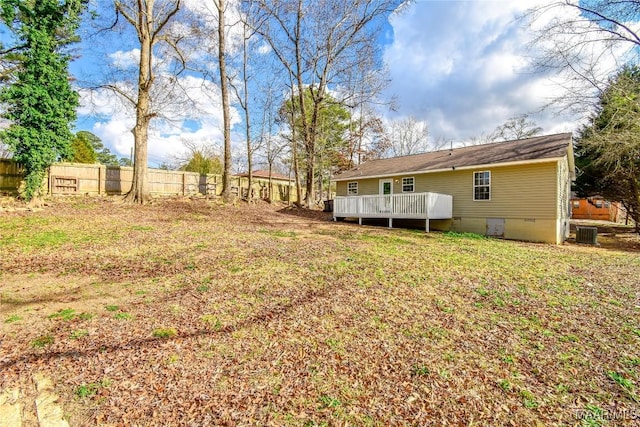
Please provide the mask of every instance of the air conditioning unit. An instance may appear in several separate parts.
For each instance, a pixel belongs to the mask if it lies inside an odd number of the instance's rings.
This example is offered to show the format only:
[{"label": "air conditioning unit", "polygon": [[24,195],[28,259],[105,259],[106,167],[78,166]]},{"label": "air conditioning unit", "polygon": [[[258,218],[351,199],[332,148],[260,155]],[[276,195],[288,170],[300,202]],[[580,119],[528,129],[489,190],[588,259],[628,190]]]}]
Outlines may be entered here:
[{"label": "air conditioning unit", "polygon": [[581,243],[595,245],[597,244],[597,227],[577,227],[576,232],[576,243]]}]

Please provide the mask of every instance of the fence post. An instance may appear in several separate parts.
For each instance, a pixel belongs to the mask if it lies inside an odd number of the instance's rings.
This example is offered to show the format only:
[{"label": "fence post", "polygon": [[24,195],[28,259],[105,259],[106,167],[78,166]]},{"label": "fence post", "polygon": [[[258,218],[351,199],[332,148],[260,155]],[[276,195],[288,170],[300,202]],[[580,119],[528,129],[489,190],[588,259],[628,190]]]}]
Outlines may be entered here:
[{"label": "fence post", "polygon": [[51,170],[51,166],[50,165],[47,169],[48,179],[48,193],[50,196],[53,195],[53,186]]},{"label": "fence post", "polygon": [[186,173],[184,170],[182,173],[182,195],[185,196],[186,194]]},{"label": "fence post", "polygon": [[101,170],[101,174],[102,178],[100,190],[101,194],[105,194],[106,196],[106,192],[107,172],[107,166],[101,164],[100,166]]}]

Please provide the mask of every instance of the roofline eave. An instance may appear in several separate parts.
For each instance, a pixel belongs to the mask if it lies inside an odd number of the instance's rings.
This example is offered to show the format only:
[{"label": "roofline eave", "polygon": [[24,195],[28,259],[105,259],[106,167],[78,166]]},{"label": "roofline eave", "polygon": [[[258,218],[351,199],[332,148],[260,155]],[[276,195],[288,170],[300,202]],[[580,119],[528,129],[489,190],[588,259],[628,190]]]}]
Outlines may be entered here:
[{"label": "roofline eave", "polygon": [[558,157],[553,157],[541,159],[516,161],[496,163],[472,165],[466,166],[444,168],[429,170],[400,171],[395,173],[389,174],[366,175],[347,177],[343,178],[335,177],[330,180],[332,182],[337,182],[364,179],[386,178],[409,174],[424,174],[444,172],[450,172],[456,170],[464,170],[510,166],[515,166],[527,164],[549,163],[558,161],[568,156],[566,155]]}]

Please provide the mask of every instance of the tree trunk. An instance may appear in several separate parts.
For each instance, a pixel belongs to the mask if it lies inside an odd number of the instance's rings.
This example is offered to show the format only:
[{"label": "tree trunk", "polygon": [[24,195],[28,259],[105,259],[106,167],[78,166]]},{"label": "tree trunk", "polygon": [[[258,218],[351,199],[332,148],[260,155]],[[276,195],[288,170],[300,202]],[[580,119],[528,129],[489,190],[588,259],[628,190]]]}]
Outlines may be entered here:
[{"label": "tree trunk", "polygon": [[300,178],[300,174],[298,162],[298,151],[295,128],[296,130],[295,121],[295,99],[293,95],[293,82],[291,86],[292,92],[291,107],[291,120],[292,142],[293,166],[295,180],[296,190],[296,194],[297,198],[295,203],[298,208],[302,205],[302,198]]},{"label": "tree trunk", "polygon": [[[247,199],[250,203],[251,202],[253,198],[252,191],[253,178],[252,161],[252,156],[249,151],[247,162],[248,160],[248,188]],[[248,150],[250,149],[250,145],[248,142]]]},{"label": "tree trunk", "polygon": [[293,151],[293,163],[295,180],[296,190],[296,197],[297,195],[296,206],[302,206],[302,192],[300,178],[300,173],[299,169],[297,149],[296,144],[294,144]]},{"label": "tree trunk", "polygon": [[222,197],[225,202],[231,201],[231,152],[230,129],[230,112],[226,66],[225,43],[225,0],[215,0],[214,2],[218,10],[218,55],[222,102],[223,109],[224,157],[223,184]]},{"label": "tree trunk", "polygon": [[272,197],[272,163],[269,163],[269,167],[268,184],[268,202],[271,203],[273,202]]},{"label": "tree trunk", "polygon": [[[306,182],[306,199],[307,207],[311,208],[315,200],[315,153],[312,153],[310,148],[313,148],[308,146],[307,149]],[[310,140],[307,144],[313,144]]]},{"label": "tree trunk", "polygon": [[243,43],[243,69],[244,91],[244,106],[246,129],[247,153],[248,175],[248,194],[247,199],[251,202],[253,198],[252,194],[253,174],[252,156],[251,133],[249,103],[248,71],[247,36],[246,32],[247,28],[246,23],[243,28],[244,32]]},{"label": "tree trunk", "polygon": [[147,165],[148,149],[147,140],[148,142],[148,130],[149,122],[143,118],[137,120],[133,130],[134,138],[134,145],[133,182],[130,190],[125,196],[125,201],[132,203],[138,203],[142,204],[147,203],[150,199],[150,193],[148,187],[148,169]]},{"label": "tree trunk", "polygon": [[[310,129],[306,115],[305,94],[305,87],[302,74],[303,66],[301,47],[301,32],[303,13],[303,1],[298,0],[295,33],[296,80],[298,89],[298,96],[302,126],[302,136],[307,153],[314,151],[312,146],[313,142],[310,133]],[[307,207],[311,207],[311,202],[314,191],[313,184],[313,164],[314,160],[312,156],[307,159],[306,190],[306,194],[305,199],[307,203]],[[294,166],[296,173],[296,182],[298,194],[301,194],[299,178],[296,150],[294,153]],[[295,120],[291,120],[294,127],[295,127]],[[302,201],[299,197],[298,204],[301,204]]]},{"label": "tree trunk", "polygon": [[640,235],[640,184],[637,178],[638,173],[635,169],[633,162],[629,166],[630,171],[631,181],[631,186],[633,202],[633,206],[630,205],[631,209],[627,208],[627,212],[631,211],[631,216],[635,223],[635,227],[636,233]]},{"label": "tree trunk", "polygon": [[[148,130],[151,118],[151,97],[150,93],[154,78],[152,70],[152,47],[153,43],[149,26],[149,20],[145,20],[138,28],[141,48],[139,64],[138,85],[138,96],[136,104],[136,123],[132,131],[134,135],[134,150],[133,179],[131,188],[124,198],[125,202],[143,204],[149,201],[150,195],[147,183],[148,179],[147,161],[148,155]],[[151,17],[153,10],[153,1],[147,1],[146,17]]]}]

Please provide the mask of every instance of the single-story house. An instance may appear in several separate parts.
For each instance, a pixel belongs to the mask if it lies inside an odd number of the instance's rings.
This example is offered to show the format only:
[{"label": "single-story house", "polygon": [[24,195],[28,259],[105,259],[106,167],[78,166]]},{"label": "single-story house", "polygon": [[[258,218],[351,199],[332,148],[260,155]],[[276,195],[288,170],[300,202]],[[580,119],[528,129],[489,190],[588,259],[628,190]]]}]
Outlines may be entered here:
[{"label": "single-story house", "polygon": [[386,218],[391,228],[394,218],[418,219],[425,220],[426,229],[450,230],[458,232],[469,232],[510,239],[560,244],[568,237],[569,229],[571,182],[575,179],[572,134],[564,133],[445,150],[365,162],[334,177],[337,195],[334,201],[334,219],[355,218]]},{"label": "single-story house", "polygon": [[[252,172],[252,196],[266,199],[271,198],[272,201],[290,201],[289,198],[291,195],[292,201],[295,201],[296,195],[294,179],[273,171],[271,173],[267,170],[256,170]],[[248,188],[248,173],[239,173],[234,175],[232,191],[239,195],[237,190],[241,189],[243,198],[247,195]],[[269,178],[271,181],[271,188],[269,191]]]}]

